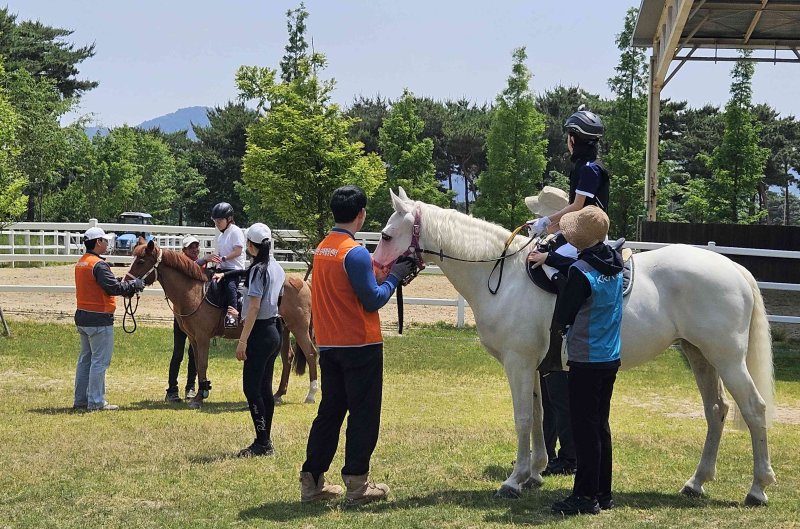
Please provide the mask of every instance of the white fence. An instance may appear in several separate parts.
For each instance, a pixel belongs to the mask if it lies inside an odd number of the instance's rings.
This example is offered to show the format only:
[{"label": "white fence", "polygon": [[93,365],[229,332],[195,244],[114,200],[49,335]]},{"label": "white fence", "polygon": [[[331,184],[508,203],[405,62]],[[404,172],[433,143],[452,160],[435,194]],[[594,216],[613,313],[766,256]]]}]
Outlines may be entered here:
[{"label": "white fence", "polygon": [[[37,263],[57,262],[64,263],[75,262],[83,253],[82,235],[88,227],[100,226],[108,233],[139,231],[149,231],[159,246],[179,251],[182,238],[190,234],[198,238],[201,244],[201,255],[212,251],[216,234],[215,228],[207,227],[144,225],[101,223],[92,218],[88,223],[15,223],[0,231],[0,263],[32,262]],[[282,242],[294,243],[305,240],[302,234],[295,230],[273,230],[274,254],[284,269],[301,270],[306,268],[305,262],[292,260],[293,251],[282,246]],[[724,247],[709,242],[704,248],[723,254],[800,259],[800,251],[790,251]],[[457,326],[463,326],[467,304],[460,295],[455,299],[415,298],[404,298],[405,303],[415,305],[453,306],[457,308]],[[16,292],[63,293],[74,292],[74,286],[18,285],[0,285],[0,292]],[[760,289],[800,292],[800,284],[759,282]],[[380,232],[357,232],[356,239],[364,246],[373,247],[380,241]],[[668,244],[628,241],[625,246],[637,250],[650,250],[662,247]],[[769,315],[770,322],[800,324],[800,316]],[[112,254],[108,257],[112,263],[127,264],[131,262],[131,256]],[[163,295],[163,290],[156,288],[147,288],[143,295]],[[430,265],[421,273],[432,274],[441,274],[441,269]],[[393,297],[389,303],[397,303]]]}]

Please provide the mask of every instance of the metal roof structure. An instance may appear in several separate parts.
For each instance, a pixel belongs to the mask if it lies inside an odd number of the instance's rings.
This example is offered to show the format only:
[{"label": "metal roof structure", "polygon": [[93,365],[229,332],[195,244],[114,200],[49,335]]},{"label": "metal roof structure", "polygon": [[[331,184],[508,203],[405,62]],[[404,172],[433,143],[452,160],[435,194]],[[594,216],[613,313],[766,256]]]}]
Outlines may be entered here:
[{"label": "metal roof structure", "polygon": [[[778,63],[800,63],[800,0],[642,0],[633,37],[633,46],[653,48],[650,63],[650,86],[648,104],[648,130],[645,198],[648,220],[655,220],[658,158],[658,134],[661,91],[687,61],[736,61],[742,59],[733,51],[741,49],[753,50],[753,55],[743,60]],[[672,61],[679,61],[670,73]]]}]

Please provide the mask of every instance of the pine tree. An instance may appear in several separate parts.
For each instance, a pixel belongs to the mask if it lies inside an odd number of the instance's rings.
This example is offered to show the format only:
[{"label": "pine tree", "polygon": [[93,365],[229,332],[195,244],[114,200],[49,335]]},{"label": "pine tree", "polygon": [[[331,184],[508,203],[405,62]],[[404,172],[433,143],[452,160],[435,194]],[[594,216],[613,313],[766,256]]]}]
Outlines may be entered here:
[{"label": "pine tree", "polygon": [[766,211],[750,214],[763,174],[768,154],[768,150],[759,146],[760,127],[755,123],[752,112],[752,79],[754,72],[754,64],[746,60],[752,53],[748,50],[740,51],[741,60],[736,62],[731,72],[732,80],[730,90],[731,98],[725,108],[725,126],[721,144],[715,148],[711,156],[701,156],[714,173],[706,188],[710,212],[710,221],[715,222],[745,223],[754,222],[766,214]]},{"label": "pine tree", "polygon": [[487,168],[476,181],[479,194],[474,207],[474,214],[513,229],[525,221],[530,214],[524,203],[524,198],[539,191],[543,184],[543,175],[546,165],[545,153],[548,141],[544,138],[545,126],[544,117],[536,110],[534,97],[529,88],[531,74],[525,64],[527,55],[524,47],[514,50],[512,72],[506,89],[497,96],[487,140]]},{"label": "pine tree", "polygon": [[611,232],[624,237],[630,237],[634,232],[638,216],[643,212],[642,198],[644,194],[645,156],[647,116],[647,80],[645,51],[632,45],[632,38],[638,12],[637,8],[631,8],[627,11],[622,32],[617,35],[616,43],[621,53],[619,62],[615,69],[616,75],[609,79],[608,85],[615,96],[610,114],[606,118],[606,130],[605,143],[609,152],[603,157],[611,177],[609,214],[611,222]]}]

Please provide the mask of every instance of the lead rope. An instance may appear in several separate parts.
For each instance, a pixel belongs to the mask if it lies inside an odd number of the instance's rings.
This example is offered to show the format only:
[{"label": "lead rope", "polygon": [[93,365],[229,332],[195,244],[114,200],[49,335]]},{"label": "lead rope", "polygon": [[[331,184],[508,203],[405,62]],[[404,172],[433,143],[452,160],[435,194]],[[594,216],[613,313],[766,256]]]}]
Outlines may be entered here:
[{"label": "lead rope", "polygon": [[404,321],[403,289],[403,284],[399,283],[396,292],[396,296],[398,315],[398,334],[402,335],[403,331]]},{"label": "lead rope", "polygon": [[[134,307],[133,302],[133,297],[124,297],[123,300],[124,309],[123,324],[122,324],[124,332],[129,334],[133,334],[137,328],[137,324],[135,318],[135,314],[138,309],[139,299],[139,295],[137,292],[136,297],[136,303]],[[133,324],[131,331],[127,329],[126,321],[129,315]]]}]

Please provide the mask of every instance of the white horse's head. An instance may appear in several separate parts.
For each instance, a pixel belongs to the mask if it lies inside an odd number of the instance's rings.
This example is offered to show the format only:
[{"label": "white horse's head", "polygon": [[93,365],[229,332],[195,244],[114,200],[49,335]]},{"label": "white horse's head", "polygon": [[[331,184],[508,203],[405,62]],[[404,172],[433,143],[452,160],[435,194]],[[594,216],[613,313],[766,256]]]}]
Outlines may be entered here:
[{"label": "white horse's head", "polygon": [[373,266],[378,281],[385,279],[395,261],[401,256],[407,253],[412,243],[415,205],[414,201],[410,200],[402,187],[399,187],[397,196],[391,189],[390,194],[395,212],[391,216],[382,231],[382,237],[373,255]]}]

